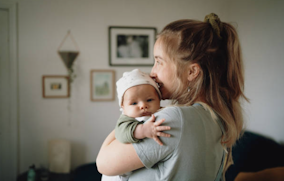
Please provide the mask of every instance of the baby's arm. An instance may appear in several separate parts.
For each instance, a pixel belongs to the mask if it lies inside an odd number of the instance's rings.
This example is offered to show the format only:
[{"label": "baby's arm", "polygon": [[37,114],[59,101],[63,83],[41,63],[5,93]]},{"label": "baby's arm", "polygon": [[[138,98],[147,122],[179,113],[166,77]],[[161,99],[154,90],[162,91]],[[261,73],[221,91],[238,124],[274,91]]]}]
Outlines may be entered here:
[{"label": "baby's arm", "polygon": [[156,116],[152,115],[149,121],[148,121],[143,124],[141,124],[137,125],[136,129],[135,129],[133,134],[135,138],[140,139],[147,138],[145,137],[152,138],[158,143],[158,144],[163,145],[163,144],[158,137],[159,136],[166,137],[170,137],[170,134],[168,134],[161,131],[164,131],[172,129],[168,126],[160,126],[165,120],[166,119],[162,119],[156,122],[155,121],[155,117]]},{"label": "baby's arm", "polygon": [[143,122],[140,122],[135,119],[136,118],[129,117],[125,115],[122,114],[119,118],[116,125],[115,130],[115,135],[116,139],[122,143],[135,143],[140,141],[140,140],[134,137],[133,133],[138,124],[139,125],[143,124]]},{"label": "baby's arm", "polygon": [[142,139],[147,138],[145,137],[152,138],[158,143],[158,144],[163,145],[158,136],[169,137],[171,135],[161,132],[166,130],[170,130],[170,126],[159,126],[166,120],[160,120],[156,122],[155,121],[155,117],[153,116],[152,115],[151,119],[143,124],[134,118],[129,117],[125,115],[121,115],[116,125],[115,132],[115,136],[117,140],[123,143],[134,143],[138,142]]}]

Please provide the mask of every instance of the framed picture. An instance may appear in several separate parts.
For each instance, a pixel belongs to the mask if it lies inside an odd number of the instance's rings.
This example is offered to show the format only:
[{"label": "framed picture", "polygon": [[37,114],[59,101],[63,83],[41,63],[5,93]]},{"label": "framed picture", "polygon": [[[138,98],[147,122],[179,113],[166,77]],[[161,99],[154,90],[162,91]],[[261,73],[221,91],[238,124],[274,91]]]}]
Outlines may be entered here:
[{"label": "framed picture", "polygon": [[114,100],[115,96],[115,74],[114,70],[91,70],[90,78],[91,82],[91,101],[110,101]]},{"label": "framed picture", "polygon": [[68,76],[52,75],[46,75],[42,76],[42,94],[43,98],[66,98],[70,97],[70,89],[69,78]]},{"label": "framed picture", "polygon": [[157,30],[153,27],[127,27],[109,26],[109,65],[112,66],[152,66],[154,63],[153,51],[156,35]]}]

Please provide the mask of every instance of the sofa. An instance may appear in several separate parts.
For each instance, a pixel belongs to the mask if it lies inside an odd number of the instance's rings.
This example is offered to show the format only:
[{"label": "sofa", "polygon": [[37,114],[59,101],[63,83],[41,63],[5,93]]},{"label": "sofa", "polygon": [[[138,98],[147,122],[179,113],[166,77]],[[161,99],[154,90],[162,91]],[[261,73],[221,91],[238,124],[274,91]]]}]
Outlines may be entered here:
[{"label": "sofa", "polygon": [[232,181],[236,178],[239,173],[250,172],[255,173],[267,169],[273,168],[284,167],[284,146],[269,138],[260,134],[248,131],[245,131],[241,139],[237,141],[232,150],[232,153],[234,164],[229,167],[226,173],[226,181]]}]

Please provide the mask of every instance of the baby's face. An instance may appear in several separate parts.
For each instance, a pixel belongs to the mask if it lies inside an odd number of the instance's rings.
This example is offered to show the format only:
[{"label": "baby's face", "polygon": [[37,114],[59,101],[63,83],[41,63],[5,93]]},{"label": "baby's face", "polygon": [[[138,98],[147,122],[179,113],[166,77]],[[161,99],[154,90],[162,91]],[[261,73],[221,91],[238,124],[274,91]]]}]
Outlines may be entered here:
[{"label": "baby's face", "polygon": [[153,86],[145,84],[146,85],[141,85],[135,86],[130,88],[124,93],[122,106],[124,114],[130,117],[150,116],[154,113],[159,109],[160,109],[160,100],[158,94]]}]

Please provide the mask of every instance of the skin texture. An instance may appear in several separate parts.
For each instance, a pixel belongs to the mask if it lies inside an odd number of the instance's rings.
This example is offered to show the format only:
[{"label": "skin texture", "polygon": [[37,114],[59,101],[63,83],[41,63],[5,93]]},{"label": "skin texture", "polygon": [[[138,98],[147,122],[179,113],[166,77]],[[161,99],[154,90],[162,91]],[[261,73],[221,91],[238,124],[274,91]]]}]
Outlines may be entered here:
[{"label": "skin texture", "polygon": [[174,63],[169,58],[166,54],[163,49],[162,42],[158,39],[155,44],[154,49],[154,53],[155,63],[152,69],[150,76],[159,84],[161,93],[162,95],[162,99],[169,99],[172,91],[173,92],[174,87],[174,75],[175,71],[174,67],[175,67]]},{"label": "skin texture", "polygon": [[144,167],[144,166],[140,160],[132,144],[125,144],[121,143],[115,139],[115,133],[116,132],[112,131],[105,140],[100,150],[96,160],[97,167],[99,172],[105,175],[110,176],[120,175],[124,173],[138,169]]},{"label": "skin texture", "polygon": [[274,167],[276,168],[271,168],[267,169],[257,172],[240,172],[235,179],[235,181],[272,181],[270,180],[277,181],[283,181],[284,179],[284,167]]},{"label": "skin texture", "polygon": [[[153,86],[145,84],[146,85],[140,85],[129,88],[124,94],[123,99],[122,106],[124,114],[130,117],[136,118],[134,117],[150,116],[156,112],[160,109],[160,99],[158,94]],[[159,126],[165,121],[164,119],[157,122],[149,121],[143,124],[139,124],[136,128],[134,132],[134,137],[138,139],[151,138],[155,140],[158,144],[163,145],[158,136],[169,137],[171,135],[161,132],[166,130],[170,130],[170,126]]]},{"label": "skin texture", "polygon": [[162,132],[163,131],[169,130],[172,128],[168,126],[160,126],[165,120],[166,119],[162,119],[160,120],[155,122],[154,115],[152,115],[152,119],[143,124],[139,124],[136,128],[134,132],[134,137],[138,139],[151,138],[155,140],[158,144],[162,146],[163,144],[158,137],[158,136],[163,137],[169,137],[172,135]]},{"label": "skin texture", "polygon": [[124,94],[123,99],[122,107],[125,115],[129,116],[130,117],[135,117],[150,116],[154,113],[159,109],[160,109],[160,100],[158,95],[154,87],[150,85],[140,85],[129,88]]},{"label": "skin texture", "polygon": [[[158,83],[160,87],[160,91],[162,95],[162,99],[170,99],[173,92],[176,87],[175,84],[175,80],[176,82],[175,76],[176,72],[174,63],[165,52],[163,48],[163,44],[161,40],[159,39],[155,42],[154,51],[155,63],[151,71],[150,76]],[[196,78],[199,74],[201,69],[199,65],[196,63],[192,63],[187,65],[186,64],[187,68],[183,75],[188,82],[195,80]],[[197,101],[201,101],[204,102],[204,99],[201,98],[197,98]]]}]

